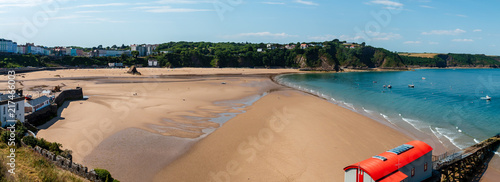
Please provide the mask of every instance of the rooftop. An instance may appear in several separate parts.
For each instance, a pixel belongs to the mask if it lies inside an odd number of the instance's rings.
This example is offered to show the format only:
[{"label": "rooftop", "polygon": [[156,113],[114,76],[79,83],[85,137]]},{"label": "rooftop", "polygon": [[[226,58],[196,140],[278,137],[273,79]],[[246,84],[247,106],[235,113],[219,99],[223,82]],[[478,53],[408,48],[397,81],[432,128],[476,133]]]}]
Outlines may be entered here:
[{"label": "rooftop", "polygon": [[34,99],[28,102],[33,106],[35,106],[39,104],[43,103],[48,100],[50,99],[46,96],[41,96],[41,97]]},{"label": "rooftop", "polygon": [[[12,96],[9,94],[4,94],[0,95],[0,102],[8,100],[10,100],[9,96]],[[16,94],[14,94],[15,97],[13,98],[19,98],[20,96]]]},{"label": "rooftop", "polygon": [[371,176],[376,181],[381,179],[389,175],[398,173],[398,169],[410,163],[428,153],[433,150],[429,145],[421,141],[412,141],[407,143],[373,157],[346,167],[343,169],[346,170],[356,168],[360,168]]}]

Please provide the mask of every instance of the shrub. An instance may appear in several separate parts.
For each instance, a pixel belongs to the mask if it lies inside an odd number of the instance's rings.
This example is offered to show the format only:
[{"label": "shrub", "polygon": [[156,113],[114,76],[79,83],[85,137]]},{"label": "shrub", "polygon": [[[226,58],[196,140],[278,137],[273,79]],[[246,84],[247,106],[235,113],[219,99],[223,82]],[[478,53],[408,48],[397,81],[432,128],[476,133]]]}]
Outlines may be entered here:
[{"label": "shrub", "polygon": [[1,135],[0,135],[2,142],[7,143],[8,143],[8,141],[10,137],[10,131],[4,130],[6,131],[2,131]]},{"label": "shrub", "polygon": [[[67,156],[71,156],[71,151],[69,150],[61,151],[62,144],[55,142],[49,142],[42,138],[43,139],[39,139],[32,137],[34,136],[27,136],[22,139],[25,144],[30,146],[33,147],[38,146],[42,148],[50,151],[56,154],[57,155],[63,154],[64,157],[71,158]],[[2,132],[2,137],[4,137],[3,134]]]},{"label": "shrub", "polygon": [[98,168],[94,169],[94,170],[98,176],[99,180],[100,179],[104,182],[120,182],[117,180],[113,179],[111,175],[108,170],[104,169],[99,169]]},{"label": "shrub", "polygon": [[31,136],[27,136],[23,138],[22,141],[27,145],[34,148],[37,145],[38,141],[35,137]]}]

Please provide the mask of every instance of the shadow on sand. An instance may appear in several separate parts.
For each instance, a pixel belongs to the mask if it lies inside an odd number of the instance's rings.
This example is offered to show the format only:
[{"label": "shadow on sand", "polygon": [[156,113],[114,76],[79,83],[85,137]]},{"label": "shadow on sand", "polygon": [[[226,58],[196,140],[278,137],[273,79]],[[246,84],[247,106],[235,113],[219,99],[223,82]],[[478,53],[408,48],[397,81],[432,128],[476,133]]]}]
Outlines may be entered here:
[{"label": "shadow on sand", "polygon": [[87,99],[82,99],[80,100],[76,100],[66,101],[59,107],[57,112],[57,116],[53,118],[44,124],[36,127],[40,130],[44,130],[50,128],[52,125],[61,120],[64,120],[65,118],[61,116],[62,111],[68,107],[71,102],[78,102],[86,100]]}]

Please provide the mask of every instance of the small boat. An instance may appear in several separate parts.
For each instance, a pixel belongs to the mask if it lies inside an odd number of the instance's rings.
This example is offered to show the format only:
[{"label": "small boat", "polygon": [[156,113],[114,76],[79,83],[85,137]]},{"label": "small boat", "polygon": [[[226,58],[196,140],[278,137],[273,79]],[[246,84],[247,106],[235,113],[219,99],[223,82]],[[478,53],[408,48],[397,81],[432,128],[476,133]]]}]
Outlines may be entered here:
[{"label": "small boat", "polygon": [[383,84],[383,88],[386,88],[388,86],[384,85]]},{"label": "small boat", "polygon": [[422,80],[426,80],[426,78],[424,77],[422,77]]},{"label": "small boat", "polygon": [[373,83],[377,83],[377,81],[373,81]]},{"label": "small boat", "polygon": [[491,96],[490,98],[487,94],[486,97],[481,97],[481,100],[491,100]]},{"label": "small boat", "polygon": [[409,88],[413,88],[416,87],[412,84],[409,84],[408,86]]},{"label": "small boat", "polygon": [[226,84],[226,82],[222,82],[221,84]]},{"label": "small boat", "polygon": [[389,89],[393,87],[390,85],[388,85],[387,88],[389,88]]}]

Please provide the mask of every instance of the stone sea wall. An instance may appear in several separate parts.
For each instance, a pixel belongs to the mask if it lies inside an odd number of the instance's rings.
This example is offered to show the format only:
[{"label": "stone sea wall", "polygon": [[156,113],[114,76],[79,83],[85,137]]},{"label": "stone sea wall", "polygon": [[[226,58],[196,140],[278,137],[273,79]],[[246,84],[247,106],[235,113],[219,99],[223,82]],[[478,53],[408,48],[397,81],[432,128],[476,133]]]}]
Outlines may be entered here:
[{"label": "stone sea wall", "polygon": [[76,100],[83,99],[83,91],[81,87],[76,87],[76,89],[65,90],[60,93],[55,99],[54,104],[55,102],[58,106],[58,107],[62,106],[63,102],[67,100]]}]

